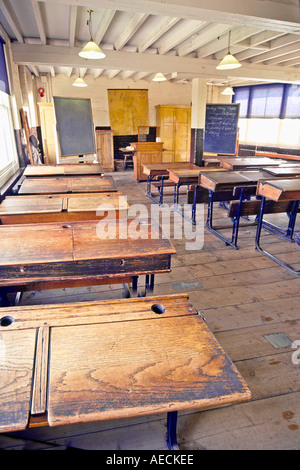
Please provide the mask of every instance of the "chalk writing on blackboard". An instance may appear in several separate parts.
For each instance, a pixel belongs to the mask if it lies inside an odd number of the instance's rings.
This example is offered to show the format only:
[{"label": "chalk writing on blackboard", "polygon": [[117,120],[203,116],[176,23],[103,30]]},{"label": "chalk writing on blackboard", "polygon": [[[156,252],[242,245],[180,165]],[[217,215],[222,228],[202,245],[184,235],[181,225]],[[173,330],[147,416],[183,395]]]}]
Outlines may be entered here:
[{"label": "chalk writing on blackboard", "polygon": [[206,108],[205,135],[204,140],[204,152],[211,153],[235,154],[236,149],[239,109],[239,104],[208,104]]}]

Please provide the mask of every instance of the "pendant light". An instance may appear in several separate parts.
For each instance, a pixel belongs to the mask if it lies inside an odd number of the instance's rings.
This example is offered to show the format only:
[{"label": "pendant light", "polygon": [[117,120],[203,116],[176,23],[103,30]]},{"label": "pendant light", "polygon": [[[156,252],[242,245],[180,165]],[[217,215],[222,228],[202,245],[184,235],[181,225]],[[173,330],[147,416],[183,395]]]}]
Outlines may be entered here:
[{"label": "pendant light", "polygon": [[239,61],[230,53],[230,36],[231,32],[229,32],[228,47],[228,52],[221,61],[216,68],[216,69],[221,70],[235,69],[236,68],[241,67],[241,65]]},{"label": "pendant light", "polygon": [[153,77],[152,81],[158,81],[156,82],[163,81],[167,80],[164,74],[163,74],[159,72],[160,73],[155,73],[157,74]]},{"label": "pendant light", "polygon": [[93,11],[94,10],[87,10],[89,14],[89,19],[87,22],[88,27],[89,25],[90,39],[90,40],[79,53],[79,56],[86,59],[101,59],[105,57],[105,55],[103,52],[94,41],[93,39],[92,30],[92,24],[91,15]]},{"label": "pendant light", "polygon": [[86,87],[88,86],[84,80],[82,78],[78,77],[73,83],[72,85],[76,87]]},{"label": "pendant light", "polygon": [[234,91],[233,91],[232,87],[227,87],[220,93],[223,95],[235,95]]}]

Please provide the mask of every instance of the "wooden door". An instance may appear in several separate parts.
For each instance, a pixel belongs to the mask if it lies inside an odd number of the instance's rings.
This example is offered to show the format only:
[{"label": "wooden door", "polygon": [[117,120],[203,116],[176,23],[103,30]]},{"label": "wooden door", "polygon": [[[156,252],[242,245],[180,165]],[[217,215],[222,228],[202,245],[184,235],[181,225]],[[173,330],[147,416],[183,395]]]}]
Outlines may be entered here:
[{"label": "wooden door", "polygon": [[175,108],[171,106],[157,106],[157,118],[158,134],[161,139],[164,149],[162,162],[169,162],[174,161],[174,154],[175,132]]},{"label": "wooden door", "polygon": [[55,133],[55,119],[53,107],[52,103],[38,103],[40,115],[41,133],[42,135],[43,147],[45,158],[45,163],[50,164],[56,164],[56,156]]},{"label": "wooden door", "polygon": [[96,138],[97,154],[97,158],[98,162],[102,165],[104,171],[114,171],[114,159],[113,136],[113,131],[109,130],[96,130]]},{"label": "wooden door", "polygon": [[191,112],[190,108],[181,108],[176,108],[175,121],[175,132],[174,155],[174,161],[179,162],[183,162],[190,161],[190,151],[191,129],[190,131],[191,123]]}]

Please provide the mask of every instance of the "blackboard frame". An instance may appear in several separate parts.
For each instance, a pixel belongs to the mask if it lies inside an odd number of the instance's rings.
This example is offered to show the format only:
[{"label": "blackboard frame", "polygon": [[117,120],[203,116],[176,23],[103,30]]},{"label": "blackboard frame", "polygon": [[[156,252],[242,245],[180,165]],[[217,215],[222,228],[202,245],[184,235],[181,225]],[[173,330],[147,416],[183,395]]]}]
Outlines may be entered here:
[{"label": "blackboard frame", "polygon": [[54,96],[53,101],[54,112],[56,123],[56,129],[58,138],[59,150],[61,157],[86,155],[95,154],[95,133],[92,115],[91,100],[84,98],[70,98]]},{"label": "blackboard frame", "polygon": [[[227,155],[236,155],[238,144],[238,123],[240,106],[238,102],[237,104],[206,104],[206,115],[204,135],[204,153],[220,154]],[[216,120],[212,120],[214,116]],[[230,118],[228,121],[228,115]],[[227,116],[227,122],[225,121]]]}]

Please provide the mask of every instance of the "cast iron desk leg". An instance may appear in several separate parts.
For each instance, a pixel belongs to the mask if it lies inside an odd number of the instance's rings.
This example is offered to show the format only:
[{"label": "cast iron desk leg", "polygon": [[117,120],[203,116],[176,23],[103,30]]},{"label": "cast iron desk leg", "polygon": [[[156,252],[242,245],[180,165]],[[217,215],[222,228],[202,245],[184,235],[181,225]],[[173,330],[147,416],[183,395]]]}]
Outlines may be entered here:
[{"label": "cast iron desk leg", "polygon": [[169,450],[177,450],[179,449],[177,441],[177,418],[178,412],[176,411],[171,411],[173,412],[168,412],[167,417],[167,445]]},{"label": "cast iron desk leg", "polygon": [[[281,266],[285,268],[292,273],[300,277],[300,270],[297,270],[288,265],[284,262],[278,258],[267,251],[261,248],[260,243],[260,239],[261,231],[263,224],[263,219],[264,211],[266,203],[266,198],[262,196],[261,201],[260,212],[259,212],[255,244],[256,249],[261,253]],[[299,203],[300,201],[296,201],[295,205],[291,213],[289,227],[288,232],[292,242],[292,235],[293,235],[296,218],[297,213],[299,208]]]}]

